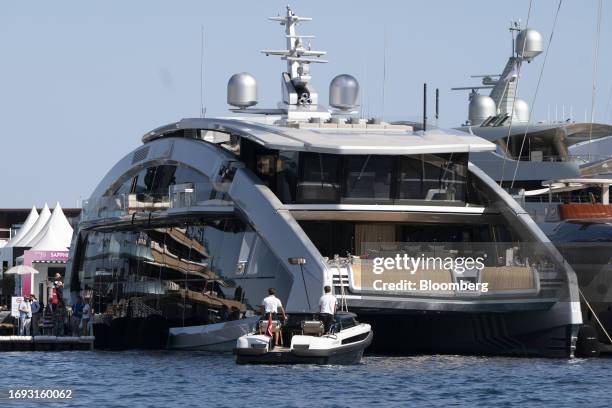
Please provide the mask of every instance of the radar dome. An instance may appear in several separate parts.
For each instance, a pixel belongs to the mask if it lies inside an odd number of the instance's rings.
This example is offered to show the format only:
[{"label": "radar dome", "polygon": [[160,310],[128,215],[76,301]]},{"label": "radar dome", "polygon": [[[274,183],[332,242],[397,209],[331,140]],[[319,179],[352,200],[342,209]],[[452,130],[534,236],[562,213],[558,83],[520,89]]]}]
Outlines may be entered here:
[{"label": "radar dome", "polygon": [[227,104],[243,109],[244,109],[257,104],[257,86],[256,79],[251,74],[244,72],[235,74],[229,79],[227,87]]},{"label": "radar dome", "polygon": [[471,125],[477,126],[481,124],[488,118],[496,115],[496,106],[494,101],[491,97],[484,95],[476,94],[472,94],[469,105],[469,115],[468,115]]},{"label": "radar dome", "polygon": [[527,102],[521,99],[516,99],[514,103],[514,110],[513,121],[521,123],[525,123],[529,122],[529,106]]},{"label": "radar dome", "polygon": [[541,34],[537,31],[533,29],[527,29],[521,30],[517,36],[515,44],[515,49],[519,57],[523,57],[529,61],[538,55],[543,52],[543,39]]},{"label": "radar dome", "polygon": [[357,101],[359,90],[359,84],[356,78],[347,74],[342,74],[337,76],[330,82],[329,93],[329,104],[333,107],[342,110],[349,110],[357,106]]}]

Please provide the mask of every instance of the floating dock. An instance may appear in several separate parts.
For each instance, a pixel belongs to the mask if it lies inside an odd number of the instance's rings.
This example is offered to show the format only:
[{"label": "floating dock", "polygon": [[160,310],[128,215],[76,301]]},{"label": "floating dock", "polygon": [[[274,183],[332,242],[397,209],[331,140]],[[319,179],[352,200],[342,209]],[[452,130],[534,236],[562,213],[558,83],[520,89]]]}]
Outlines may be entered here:
[{"label": "floating dock", "polygon": [[51,336],[0,336],[0,351],[60,351],[83,350],[93,350],[95,336],[90,336],[73,337],[71,336],[61,337]]}]

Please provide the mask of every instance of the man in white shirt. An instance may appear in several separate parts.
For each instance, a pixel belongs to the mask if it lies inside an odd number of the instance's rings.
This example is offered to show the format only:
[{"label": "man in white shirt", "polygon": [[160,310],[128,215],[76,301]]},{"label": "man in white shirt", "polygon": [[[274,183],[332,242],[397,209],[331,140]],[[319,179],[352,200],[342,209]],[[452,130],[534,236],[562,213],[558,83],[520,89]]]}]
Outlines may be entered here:
[{"label": "man in white shirt", "polygon": [[[278,320],[278,312],[282,313],[283,320],[286,320],[286,315],[281,301],[275,295],[277,291],[273,288],[269,288],[268,291],[269,295],[263,299],[261,307],[262,317],[264,320],[268,320],[271,316],[273,320]],[[280,330],[274,333],[275,343],[276,347],[280,345]]]},{"label": "man in white shirt", "polygon": [[18,308],[20,316],[20,326],[19,335],[22,336],[29,335],[32,314],[31,310],[30,301],[29,297],[25,296],[20,304]]},{"label": "man in white shirt", "polygon": [[320,297],[319,304],[319,315],[321,320],[324,324],[326,333],[328,332],[331,325],[334,321],[334,316],[336,312],[337,304],[337,300],[335,296],[331,294],[331,286],[325,286],[324,289],[325,294]]}]

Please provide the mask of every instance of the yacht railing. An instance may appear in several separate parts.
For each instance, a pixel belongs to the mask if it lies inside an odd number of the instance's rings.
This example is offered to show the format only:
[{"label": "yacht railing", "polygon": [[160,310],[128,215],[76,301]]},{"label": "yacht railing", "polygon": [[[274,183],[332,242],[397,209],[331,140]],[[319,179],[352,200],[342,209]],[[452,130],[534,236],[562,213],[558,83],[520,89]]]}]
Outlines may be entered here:
[{"label": "yacht railing", "polygon": [[[561,156],[559,155],[545,155],[536,157],[529,155],[524,155],[520,157],[506,153],[500,155],[507,160],[526,162],[546,162],[550,163],[565,162],[585,163],[594,162],[606,159],[610,159],[610,155],[593,154],[589,155],[585,154]],[[494,160],[486,160],[479,159],[479,162],[497,162]]]},{"label": "yacht railing", "polygon": [[222,192],[212,190],[209,183],[186,183],[170,186],[168,194],[142,193],[119,194],[100,197],[94,200],[84,200],[82,206],[81,221],[90,221],[98,219],[115,218],[137,213],[165,211],[171,209],[177,209],[208,206],[226,206],[231,204],[226,194]]},{"label": "yacht railing", "polygon": [[575,195],[573,194],[554,193],[551,200],[546,192],[541,195],[535,196],[525,196],[525,202],[552,204],[556,205],[561,204],[587,204],[600,203],[601,199],[597,195],[583,194],[579,194]]}]

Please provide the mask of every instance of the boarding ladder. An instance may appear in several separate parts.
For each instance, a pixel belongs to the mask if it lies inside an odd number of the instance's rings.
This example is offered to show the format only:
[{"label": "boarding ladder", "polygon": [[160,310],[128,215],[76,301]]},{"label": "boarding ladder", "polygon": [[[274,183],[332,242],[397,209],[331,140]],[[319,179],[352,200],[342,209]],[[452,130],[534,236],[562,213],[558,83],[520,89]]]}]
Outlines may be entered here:
[{"label": "boarding ladder", "polygon": [[340,310],[348,311],[346,296],[349,292],[350,284],[350,261],[346,258],[341,258],[335,255],[334,259],[328,260],[328,265],[332,275],[332,291],[334,295],[340,298]]}]

